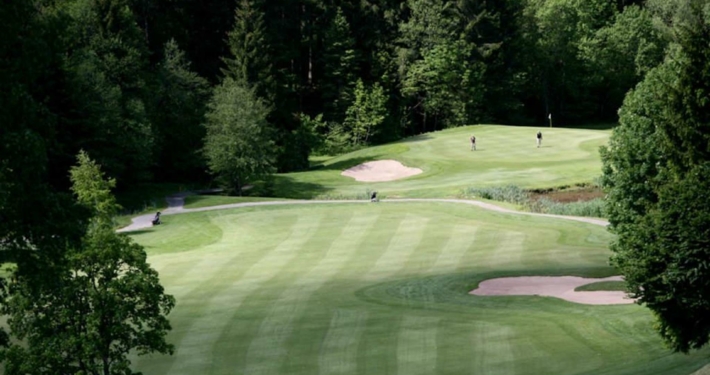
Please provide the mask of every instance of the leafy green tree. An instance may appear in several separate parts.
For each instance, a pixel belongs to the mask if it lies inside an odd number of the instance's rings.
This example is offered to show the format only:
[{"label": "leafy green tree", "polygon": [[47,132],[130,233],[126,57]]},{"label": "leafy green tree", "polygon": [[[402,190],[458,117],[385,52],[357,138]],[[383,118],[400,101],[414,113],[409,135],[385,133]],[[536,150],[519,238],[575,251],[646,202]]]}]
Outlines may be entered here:
[{"label": "leafy green tree", "polygon": [[328,128],[328,123],[322,119],[324,115],[320,114],[314,117],[304,114],[299,115],[300,125],[298,131],[304,140],[302,143],[307,145],[309,149],[309,155],[312,151],[314,152],[323,153],[324,150],[325,134]]},{"label": "leafy green tree", "polygon": [[205,126],[206,130],[205,144],[203,150],[209,169],[228,190],[234,193],[241,194],[242,187],[246,184],[267,176],[274,172],[274,151],[273,133],[266,120],[269,110],[261,99],[257,98],[253,90],[230,78],[226,78],[223,83],[215,88],[213,96],[209,103]]},{"label": "leafy green tree", "polygon": [[609,24],[616,11],[613,3],[607,0],[528,0],[523,15],[523,37],[526,41],[529,57],[528,73],[530,78],[528,91],[532,94],[537,91],[535,103],[538,118],[544,118],[549,113],[554,113],[559,121],[568,122],[587,121],[597,114],[597,101],[591,98],[591,83],[587,78],[591,76],[579,55],[579,44],[583,39],[592,37],[595,31]]},{"label": "leafy green tree", "polygon": [[74,0],[57,3],[58,10],[65,13],[72,22],[64,38],[67,44],[67,54],[64,68],[67,76],[69,96],[73,109],[67,116],[64,130],[72,135],[67,137],[71,152],[77,152],[80,148],[88,151],[108,172],[122,183],[139,182],[150,178],[150,168],[154,162],[152,125],[149,120],[145,101],[147,94],[146,77],[148,70],[145,38],[137,24],[133,13],[125,0]]},{"label": "leafy green tree", "polygon": [[654,25],[651,15],[645,10],[637,6],[627,6],[622,13],[617,14],[613,23],[597,30],[592,36],[582,39],[580,43],[580,56],[588,65],[590,87],[595,91],[600,112],[604,113],[607,117],[614,117],[627,91],[636,85],[650,69],[656,66],[662,61],[665,48],[667,44],[662,35]]},{"label": "leafy green tree", "polygon": [[159,282],[158,273],[148,265],[144,249],[126,236],[115,232],[111,220],[118,207],[109,190],[115,185],[115,180],[105,180],[98,166],[83,152],[78,155],[79,165],[70,172],[78,202],[95,214],[79,248],[67,248],[65,263],[61,271],[53,274],[51,282],[41,284],[31,283],[27,277],[16,273],[3,292],[4,303],[2,307],[12,334],[18,341],[14,342],[2,353],[6,374],[138,374],[130,369],[129,354],[172,353],[174,348],[164,340],[171,327],[166,317],[175,304],[174,297],[165,294]]},{"label": "leafy green tree", "polygon": [[485,89],[482,84],[484,66],[479,63],[471,63],[472,51],[465,41],[459,40],[452,43],[445,42],[423,52],[422,59],[416,61],[411,65],[403,82],[403,94],[417,97],[426,114],[433,118],[434,129],[445,127],[462,126],[476,120],[484,97]]},{"label": "leafy green tree", "polygon": [[376,83],[370,88],[366,88],[362,80],[358,80],[355,87],[355,99],[352,105],[348,108],[344,124],[346,128],[350,130],[352,146],[357,147],[369,144],[371,137],[379,131],[387,116],[386,104],[387,100],[382,87]]},{"label": "leafy green tree", "polygon": [[56,240],[59,236],[69,243],[77,244],[81,237],[83,217],[68,193],[61,191],[66,179],[66,168],[59,178],[54,168],[57,157],[63,147],[53,107],[61,102],[61,75],[58,71],[61,66],[62,44],[58,35],[64,28],[54,14],[44,12],[32,2],[21,1],[0,3],[0,31],[4,36],[0,41],[0,138],[0,263],[13,262],[18,266],[18,272],[27,275],[38,275],[40,269],[60,257],[66,244]]},{"label": "leafy green tree", "polygon": [[478,113],[473,109],[481,107],[484,90],[482,83],[484,66],[475,60],[473,44],[462,37],[465,24],[461,22],[452,3],[439,0],[411,0],[407,3],[411,13],[409,19],[401,25],[401,41],[405,47],[400,49],[400,71],[402,86],[402,94],[411,100],[410,110],[418,112],[421,117],[423,131],[453,126],[460,126],[475,120]]},{"label": "leafy green tree", "polygon": [[206,168],[200,151],[204,134],[203,124],[209,92],[209,82],[192,71],[189,62],[174,40],[170,40],[165,46],[163,60],[158,66],[153,93],[151,120],[154,130],[158,168],[155,173],[160,179],[175,181],[200,178]]},{"label": "leafy green tree", "polygon": [[684,352],[707,345],[710,335],[710,274],[708,263],[710,258],[708,223],[710,216],[707,193],[710,186],[710,134],[707,130],[710,123],[710,101],[707,94],[710,90],[710,4],[704,0],[691,0],[686,5],[690,11],[681,23],[674,25],[676,44],[672,45],[664,63],[647,74],[643,82],[628,95],[620,112],[620,125],[614,130],[608,147],[602,150],[604,185],[608,192],[607,203],[611,231],[618,236],[612,246],[614,264],[624,275],[632,295],[656,315],[658,331],[672,349]]}]

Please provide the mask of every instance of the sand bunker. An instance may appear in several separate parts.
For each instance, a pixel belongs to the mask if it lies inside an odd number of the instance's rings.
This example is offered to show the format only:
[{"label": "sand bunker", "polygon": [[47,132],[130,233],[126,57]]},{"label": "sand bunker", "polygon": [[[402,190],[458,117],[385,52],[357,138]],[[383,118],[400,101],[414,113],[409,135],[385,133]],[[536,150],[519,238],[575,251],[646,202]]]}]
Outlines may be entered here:
[{"label": "sand bunker", "polygon": [[416,175],[422,173],[422,170],[417,168],[410,168],[403,165],[399,162],[395,160],[381,160],[364,163],[348,169],[342,172],[341,175],[354,178],[355,180],[363,182],[374,182],[391,181]]},{"label": "sand bunker", "polygon": [[486,280],[480,283],[478,288],[470,292],[470,294],[490,296],[495,295],[530,295],[554,297],[577,303],[595,305],[630,304],[635,301],[626,296],[626,292],[618,291],[575,291],[574,289],[580,286],[601,281],[622,281],[623,277],[617,276],[599,279],[564,276],[562,277],[517,277],[501,278]]}]

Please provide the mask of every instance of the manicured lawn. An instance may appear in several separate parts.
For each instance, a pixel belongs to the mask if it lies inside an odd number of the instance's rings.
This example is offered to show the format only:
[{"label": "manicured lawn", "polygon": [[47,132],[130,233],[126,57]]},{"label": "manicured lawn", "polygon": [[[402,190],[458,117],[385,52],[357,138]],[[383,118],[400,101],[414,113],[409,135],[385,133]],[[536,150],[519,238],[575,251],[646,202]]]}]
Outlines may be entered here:
[{"label": "manicured lawn", "polygon": [[[344,197],[363,194],[367,189],[376,190],[390,197],[455,197],[463,188],[512,184],[527,188],[545,188],[591,182],[602,173],[598,149],[606,143],[611,130],[598,130],[555,128],[540,128],[544,136],[543,147],[538,149],[535,145],[535,135],[538,128],[494,125],[476,125],[421,135],[394,143],[370,148],[328,159],[311,171],[277,175],[275,179],[276,196],[293,198]],[[423,170],[422,174],[398,181],[374,183],[358,182],[351,178],[339,175],[343,170],[364,162],[394,158],[409,167],[416,167]],[[478,151],[470,151],[469,136],[474,133],[477,137]]]},{"label": "manicured lawn", "polygon": [[276,198],[254,197],[245,196],[241,197],[235,196],[202,195],[195,195],[193,196],[189,196],[185,198],[185,208],[197,208],[229,204],[250,202],[273,201],[277,201],[288,200],[283,198]]},{"label": "manicured lawn", "polygon": [[588,284],[575,288],[575,291],[626,291],[626,283],[622,281],[604,281]]},{"label": "manicured lawn", "polygon": [[165,216],[165,224],[133,235],[149,251],[149,262],[160,272],[162,283],[179,301],[170,317],[174,328],[168,339],[176,345],[176,355],[140,357],[133,363],[146,374],[405,374],[690,374],[709,362],[708,349],[688,356],[669,353],[652,330],[651,314],[639,305],[587,306],[544,297],[481,297],[466,294],[482,280],[495,277],[521,275],[572,275],[602,277],[616,274],[608,265],[610,235],[602,227],[554,219],[495,213],[467,206],[443,203],[374,203],[257,207]]}]

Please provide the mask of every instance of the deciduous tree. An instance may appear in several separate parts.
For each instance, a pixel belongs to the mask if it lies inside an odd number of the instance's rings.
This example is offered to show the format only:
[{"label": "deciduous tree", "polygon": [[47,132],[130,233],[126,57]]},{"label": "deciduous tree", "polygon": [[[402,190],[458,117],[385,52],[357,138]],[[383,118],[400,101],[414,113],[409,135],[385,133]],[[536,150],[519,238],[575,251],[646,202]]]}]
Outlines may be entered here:
[{"label": "deciduous tree", "polygon": [[612,246],[613,262],[625,277],[631,293],[639,302],[652,310],[657,319],[657,329],[673,350],[685,352],[705,346],[710,338],[710,234],[710,208],[706,195],[710,185],[710,133],[708,129],[710,122],[710,4],[705,0],[691,0],[686,3],[686,19],[673,27],[677,44],[672,45],[664,63],[651,71],[626,99],[620,113],[620,125],[614,130],[608,147],[602,150],[604,170],[604,185],[608,191],[607,202],[611,231],[618,235]]},{"label": "deciduous tree", "polygon": [[266,120],[269,110],[262,100],[257,98],[253,90],[230,78],[226,78],[221,85],[217,86],[209,103],[205,126],[206,130],[205,144],[203,150],[209,169],[229,191],[240,195],[244,185],[269,175],[275,171],[273,167],[275,152],[273,133]]},{"label": "deciduous tree", "polygon": [[348,108],[344,124],[346,128],[350,131],[352,146],[359,147],[368,144],[372,136],[379,132],[381,125],[385,122],[387,115],[386,103],[387,99],[381,86],[377,83],[367,88],[361,80],[358,80],[356,84],[354,94],[355,98],[353,104]]},{"label": "deciduous tree", "polygon": [[73,190],[79,203],[91,211],[94,215],[80,246],[67,248],[64,261],[58,271],[44,276],[51,279],[44,283],[31,282],[27,276],[16,273],[3,292],[3,312],[7,317],[11,333],[17,340],[2,353],[6,374],[70,374],[114,375],[137,374],[131,370],[129,354],[172,353],[173,347],[164,340],[171,327],[166,316],[176,304],[174,298],[164,293],[157,274],[146,261],[146,252],[126,235],[115,233],[111,219],[118,207],[109,190],[115,185],[115,180],[105,180],[99,168],[84,152],[78,155],[79,165],[72,169]]}]

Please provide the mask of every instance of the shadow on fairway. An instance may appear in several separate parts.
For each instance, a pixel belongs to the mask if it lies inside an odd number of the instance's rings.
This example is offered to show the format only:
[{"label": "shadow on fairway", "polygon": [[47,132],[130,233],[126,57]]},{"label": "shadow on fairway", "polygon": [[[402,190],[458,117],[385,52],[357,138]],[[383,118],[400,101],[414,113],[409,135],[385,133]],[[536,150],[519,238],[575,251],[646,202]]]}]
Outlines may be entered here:
[{"label": "shadow on fairway", "polygon": [[515,126],[519,126],[540,129],[544,134],[545,130],[556,129],[574,129],[597,130],[609,130],[614,128],[619,123],[602,123],[580,124],[558,124],[554,123],[551,129],[548,123],[543,124],[532,124],[512,125]]},{"label": "shadow on fairway", "polygon": [[614,128],[614,127],[618,125],[617,123],[603,123],[599,124],[587,124],[571,125],[553,126],[553,128],[578,129],[595,130],[610,130]]},{"label": "shadow on fairway", "polygon": [[422,134],[410,137],[394,142],[392,143],[413,143],[425,141],[433,139],[433,137],[428,133],[424,133],[426,134]]},{"label": "shadow on fairway", "polygon": [[290,175],[275,175],[273,178],[273,186],[274,192],[273,196],[282,198],[295,199],[312,199],[320,195],[322,195],[334,189],[328,188],[320,184],[300,181],[295,181]]},{"label": "shadow on fairway", "polygon": [[[125,233],[130,235],[131,236],[138,236],[140,235],[154,232],[154,230],[151,226],[151,228],[142,229],[132,230],[134,231],[125,232]],[[166,224],[162,224],[160,225],[164,225]]]},{"label": "shadow on fairway", "polygon": [[360,157],[351,158],[326,165],[323,164],[309,168],[312,170],[338,170],[342,171],[344,170],[367,162],[379,160],[384,156],[380,154],[371,155]]}]

